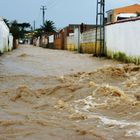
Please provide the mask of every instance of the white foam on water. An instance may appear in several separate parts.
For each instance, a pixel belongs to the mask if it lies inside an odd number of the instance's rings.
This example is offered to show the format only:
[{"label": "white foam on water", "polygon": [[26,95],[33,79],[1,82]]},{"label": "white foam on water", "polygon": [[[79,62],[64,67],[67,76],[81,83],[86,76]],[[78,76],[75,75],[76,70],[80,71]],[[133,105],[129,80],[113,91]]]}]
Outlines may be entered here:
[{"label": "white foam on water", "polygon": [[113,125],[120,126],[120,128],[122,128],[126,126],[135,126],[139,128],[140,130],[140,121],[136,122],[129,122],[125,120],[117,120],[109,118],[105,116],[101,116],[96,114],[91,114],[93,115],[89,115],[89,118],[93,118],[100,119],[104,126],[105,125]]},{"label": "white foam on water", "polygon": [[125,135],[127,137],[131,136],[135,136],[140,137],[140,129],[136,130],[137,129],[130,129],[132,130],[128,130]]}]

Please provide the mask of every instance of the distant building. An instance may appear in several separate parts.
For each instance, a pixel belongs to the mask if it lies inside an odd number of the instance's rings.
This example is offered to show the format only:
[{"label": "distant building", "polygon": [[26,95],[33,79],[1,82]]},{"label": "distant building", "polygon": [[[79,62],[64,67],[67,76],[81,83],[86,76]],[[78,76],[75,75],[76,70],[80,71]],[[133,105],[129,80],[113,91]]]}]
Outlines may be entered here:
[{"label": "distant building", "polygon": [[57,33],[54,35],[54,44],[56,49],[65,49],[66,51],[67,47],[67,37],[73,35],[76,28],[77,29],[81,32],[80,33],[96,28],[96,25],[86,24],[82,23],[80,24],[70,24],[62,29]]},{"label": "distant building", "polygon": [[61,30],[57,33],[55,33],[54,38],[54,43],[55,49],[64,49],[64,30],[63,29]]},{"label": "distant building", "polygon": [[140,5],[139,4],[135,4],[133,5],[132,5],[124,7],[114,9],[107,11],[107,23],[111,22],[111,23],[115,22],[119,20],[126,19],[130,18],[137,17],[137,16],[140,12]]}]

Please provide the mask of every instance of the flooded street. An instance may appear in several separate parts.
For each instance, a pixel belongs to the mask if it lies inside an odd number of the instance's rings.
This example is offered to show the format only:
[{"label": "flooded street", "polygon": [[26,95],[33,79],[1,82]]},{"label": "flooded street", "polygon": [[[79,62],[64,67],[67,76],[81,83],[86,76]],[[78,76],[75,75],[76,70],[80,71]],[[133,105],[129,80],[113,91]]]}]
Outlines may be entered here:
[{"label": "flooded street", "polygon": [[0,140],[139,140],[140,138],[140,67],[132,64],[124,64],[114,61],[101,58],[95,58],[91,55],[65,51],[45,49],[31,46],[20,46],[20,48],[11,52],[6,53],[0,57]]}]

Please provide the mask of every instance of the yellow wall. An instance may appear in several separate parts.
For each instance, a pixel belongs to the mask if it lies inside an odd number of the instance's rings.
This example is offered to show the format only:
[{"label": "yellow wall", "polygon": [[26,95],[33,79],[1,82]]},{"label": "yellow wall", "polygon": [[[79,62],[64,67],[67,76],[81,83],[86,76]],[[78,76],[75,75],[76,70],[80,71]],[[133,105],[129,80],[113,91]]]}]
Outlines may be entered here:
[{"label": "yellow wall", "polygon": [[[96,51],[96,54],[99,54],[100,50],[100,42],[97,43],[97,47],[95,52],[95,43],[88,42],[90,43],[81,43],[80,45],[80,49],[81,53],[94,54],[95,54]],[[76,51],[76,48],[74,44],[68,44],[65,46],[66,50],[72,51]]]},{"label": "yellow wall", "polygon": [[68,44],[64,47],[68,50],[71,51],[75,51],[76,49],[74,44]]},{"label": "yellow wall", "polygon": [[80,44],[80,48],[82,53],[95,54],[95,51],[98,55],[100,51],[100,44],[98,41],[97,46],[96,52],[95,49],[95,43],[88,42],[90,43],[82,43]]}]

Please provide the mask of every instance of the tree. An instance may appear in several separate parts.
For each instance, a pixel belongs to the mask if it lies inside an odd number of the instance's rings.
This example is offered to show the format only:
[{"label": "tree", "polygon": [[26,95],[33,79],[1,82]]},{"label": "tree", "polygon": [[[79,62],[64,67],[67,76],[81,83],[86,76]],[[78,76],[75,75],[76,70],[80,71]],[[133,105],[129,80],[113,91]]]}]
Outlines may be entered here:
[{"label": "tree", "polygon": [[19,23],[18,26],[21,27],[21,30],[25,30],[25,28],[29,28],[31,26],[30,23],[25,23],[27,22],[23,23]]},{"label": "tree", "polygon": [[56,32],[56,30],[55,23],[52,21],[48,20],[47,22],[47,19],[42,27],[42,30],[46,33],[48,34]]},{"label": "tree", "polygon": [[49,47],[50,44],[49,43],[49,35],[50,35],[56,32],[56,28],[54,22],[50,20],[47,21],[47,19],[42,27],[42,29],[43,33],[47,34],[48,43],[46,47],[50,48]]},{"label": "tree", "polygon": [[25,38],[25,34],[27,31],[25,30],[31,26],[30,24],[25,22],[26,23],[18,23],[18,26],[20,30],[20,38]]},{"label": "tree", "polygon": [[19,39],[20,35],[20,31],[17,21],[16,20],[14,21],[10,24],[10,31],[12,34],[14,38],[15,39]]},{"label": "tree", "polygon": [[17,40],[18,38],[19,40],[20,35],[20,31],[17,21],[16,20],[12,22],[11,22],[9,27],[11,34],[12,32],[13,38],[13,47],[14,49],[18,47]]},{"label": "tree", "polygon": [[3,19],[3,20],[8,27],[9,27],[9,21],[7,19]]},{"label": "tree", "polygon": [[41,37],[42,33],[42,30],[43,29],[39,28],[35,30],[34,33],[33,37]]},{"label": "tree", "polygon": [[27,33],[26,29],[30,27],[30,24],[28,23],[19,23],[15,20],[16,21],[11,22],[9,28],[10,28],[10,32],[12,33],[14,38],[19,39],[20,38],[24,38],[25,36],[26,31]]}]

